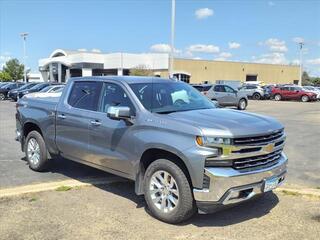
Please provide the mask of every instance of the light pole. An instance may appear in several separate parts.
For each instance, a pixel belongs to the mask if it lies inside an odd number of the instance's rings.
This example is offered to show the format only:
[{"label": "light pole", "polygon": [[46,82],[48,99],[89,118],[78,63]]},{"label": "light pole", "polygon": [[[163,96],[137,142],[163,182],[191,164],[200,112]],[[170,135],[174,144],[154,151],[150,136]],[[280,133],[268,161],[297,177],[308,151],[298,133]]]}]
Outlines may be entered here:
[{"label": "light pole", "polygon": [[174,49],[174,45],[175,27],[175,0],[172,0],[171,17],[171,39],[170,52],[169,69],[169,77],[172,78],[173,76],[173,63]]},{"label": "light pole", "polygon": [[22,36],[23,42],[23,56],[24,72],[24,82],[26,82],[26,70],[27,72],[26,67],[26,39],[28,35],[28,33],[24,32],[25,33],[20,33],[21,38]]},{"label": "light pole", "polygon": [[302,49],[304,44],[302,41],[297,44],[299,44],[299,48],[300,60],[299,59],[300,67],[300,71],[299,86],[303,85],[302,84]]}]

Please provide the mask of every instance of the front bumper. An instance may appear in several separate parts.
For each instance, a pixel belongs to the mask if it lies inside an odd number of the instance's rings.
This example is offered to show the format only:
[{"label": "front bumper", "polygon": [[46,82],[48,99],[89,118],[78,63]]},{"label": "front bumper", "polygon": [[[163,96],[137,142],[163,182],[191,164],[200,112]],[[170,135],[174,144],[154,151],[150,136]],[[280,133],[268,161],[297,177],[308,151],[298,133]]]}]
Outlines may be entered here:
[{"label": "front bumper", "polygon": [[193,190],[195,201],[196,199],[200,212],[208,212],[217,206],[221,207],[238,203],[248,200],[264,192],[264,187],[266,179],[277,177],[278,179],[277,187],[284,181],[286,173],[288,159],[284,153],[282,153],[278,163],[268,168],[266,168],[248,172],[244,172],[230,168],[221,168],[215,167],[205,168],[205,175],[209,177],[210,181],[209,189],[195,189]]}]

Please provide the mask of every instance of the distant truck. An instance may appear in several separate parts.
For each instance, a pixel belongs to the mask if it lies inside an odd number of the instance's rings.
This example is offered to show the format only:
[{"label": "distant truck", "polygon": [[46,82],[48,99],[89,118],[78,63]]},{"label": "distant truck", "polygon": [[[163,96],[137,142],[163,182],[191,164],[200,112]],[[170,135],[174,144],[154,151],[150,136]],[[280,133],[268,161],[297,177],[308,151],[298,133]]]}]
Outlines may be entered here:
[{"label": "distant truck", "polygon": [[51,157],[59,156],[109,172],[135,181],[135,192],[139,195],[143,195],[152,215],[161,220],[170,223],[177,223],[188,219],[198,210],[204,213],[215,211],[219,208],[242,202],[274,189],[284,181],[287,169],[287,158],[283,151],[286,136],[282,125],[273,118],[235,110],[217,108],[210,100],[191,86],[183,82],[166,79],[143,77],[86,77],[69,79],[60,98],[22,98],[17,102],[16,125],[17,138],[20,142],[30,168],[36,171],[41,171],[47,168]]}]

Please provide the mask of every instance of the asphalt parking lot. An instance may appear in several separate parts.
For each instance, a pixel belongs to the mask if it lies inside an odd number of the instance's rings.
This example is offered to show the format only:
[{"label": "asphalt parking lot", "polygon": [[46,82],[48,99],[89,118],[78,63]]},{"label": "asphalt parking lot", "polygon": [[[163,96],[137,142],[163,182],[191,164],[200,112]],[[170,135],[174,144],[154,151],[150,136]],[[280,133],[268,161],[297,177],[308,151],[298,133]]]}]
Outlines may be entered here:
[{"label": "asphalt parking lot", "polygon": [[52,191],[0,199],[0,239],[6,240],[11,239],[17,240],[38,239],[44,240],[61,239],[124,239],[173,239],[177,240],[194,239],[208,239],[249,240],[272,239],[277,240],[282,239],[299,240],[303,239],[314,240],[320,240],[320,199],[311,199],[300,196],[285,195],[281,193],[275,194],[270,192],[262,198],[214,214],[204,215],[196,215],[185,223],[177,225],[166,224],[157,220],[148,214],[143,198],[135,196],[134,187],[132,183],[117,183],[93,187],[84,187],[63,191]]},{"label": "asphalt parking lot", "polygon": [[[311,187],[320,187],[320,174],[319,176],[320,163],[319,159],[320,155],[319,140],[320,142],[320,102],[309,103],[293,102],[257,101],[250,101],[247,111],[265,114],[275,117],[285,125],[287,136],[287,141],[285,150],[289,158],[289,173],[287,179],[287,183],[297,185]],[[83,165],[62,159],[56,159],[51,165],[49,172],[38,173],[30,171],[24,159],[24,155],[20,150],[19,142],[14,141],[15,133],[15,103],[10,101],[4,101],[0,103],[0,141],[1,145],[0,158],[0,188],[4,188],[21,185],[67,179],[71,178],[76,179],[107,177],[112,175]]]}]

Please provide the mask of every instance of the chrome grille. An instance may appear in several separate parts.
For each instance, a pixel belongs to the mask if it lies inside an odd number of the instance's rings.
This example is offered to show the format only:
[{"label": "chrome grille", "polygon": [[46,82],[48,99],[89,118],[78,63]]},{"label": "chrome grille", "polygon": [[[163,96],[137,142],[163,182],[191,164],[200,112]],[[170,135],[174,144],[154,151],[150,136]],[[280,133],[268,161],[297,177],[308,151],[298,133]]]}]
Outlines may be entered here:
[{"label": "chrome grille", "polygon": [[269,143],[275,141],[280,138],[284,135],[284,131],[283,130],[279,130],[279,131],[270,134],[259,136],[249,137],[239,138],[235,138],[234,141],[234,145],[256,145],[254,146],[264,145]]},{"label": "chrome grille", "polygon": [[238,170],[245,170],[243,169],[249,170],[253,168],[268,167],[278,163],[279,160],[281,156],[282,149],[276,151],[271,153],[258,156],[254,156],[245,158],[240,158],[233,161],[233,168],[237,169]]}]

